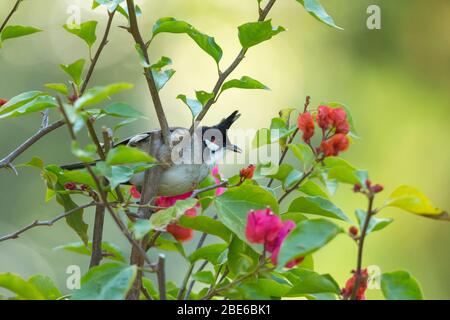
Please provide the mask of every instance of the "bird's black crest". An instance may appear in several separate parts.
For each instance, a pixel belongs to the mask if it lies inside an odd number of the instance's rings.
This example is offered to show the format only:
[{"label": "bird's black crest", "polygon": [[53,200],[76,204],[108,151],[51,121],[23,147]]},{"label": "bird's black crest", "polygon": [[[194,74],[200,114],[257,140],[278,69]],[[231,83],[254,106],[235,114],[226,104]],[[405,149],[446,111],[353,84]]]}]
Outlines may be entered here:
[{"label": "bird's black crest", "polygon": [[232,126],[234,122],[236,122],[241,115],[239,112],[239,111],[236,110],[229,116],[221,121],[218,126],[219,130],[227,130]]}]

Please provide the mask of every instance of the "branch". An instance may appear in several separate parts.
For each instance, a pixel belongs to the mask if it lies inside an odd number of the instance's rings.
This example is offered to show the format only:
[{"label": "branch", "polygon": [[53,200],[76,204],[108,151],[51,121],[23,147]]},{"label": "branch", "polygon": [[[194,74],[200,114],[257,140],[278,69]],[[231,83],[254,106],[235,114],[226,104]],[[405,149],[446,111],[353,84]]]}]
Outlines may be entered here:
[{"label": "branch", "polygon": [[[0,168],[6,168],[8,167],[13,168],[12,163],[15,159],[28,149],[38,141],[49,133],[64,125],[65,124],[64,120],[60,120],[46,126],[41,125],[41,127],[34,135],[29,138],[18,147],[0,161]],[[80,95],[82,95],[86,89],[89,83],[95,67],[104,48],[108,42],[108,39],[112,22],[114,15],[114,11],[113,13],[109,13],[109,17],[105,33],[98,49],[97,50],[93,60],[92,60],[86,76],[84,80]],[[17,0],[16,7],[21,1],[23,0]],[[12,13],[18,9],[16,8]]]},{"label": "branch", "polygon": [[[107,196],[100,180],[97,176],[92,169],[90,164],[84,161],[84,166],[93,179],[100,196],[101,203],[107,210],[120,230],[127,239],[133,248],[137,250],[147,264],[152,268],[152,263],[148,257],[146,252],[136,241],[128,231],[126,227],[114,211],[111,206],[107,199]],[[77,141],[72,124],[68,119],[67,115],[64,109],[60,98],[58,96],[57,100],[59,105],[59,108],[64,117],[65,118],[69,133],[73,141]],[[89,125],[89,121],[86,121],[86,125]]]},{"label": "branch", "polygon": [[157,266],[157,275],[159,292],[160,300],[166,300],[166,287],[165,283],[166,279],[165,274],[165,256],[162,254],[160,254]]},{"label": "branch", "polygon": [[[162,134],[165,145],[170,146],[170,131],[168,123],[164,111],[158,91],[153,77],[152,72],[150,67],[144,67],[144,73],[151,96],[161,129]],[[147,47],[141,35],[137,21],[134,0],[127,0],[127,7],[128,9],[130,26],[128,30],[131,34],[135,42],[139,47],[143,54],[146,63],[150,66],[150,62]]]},{"label": "branch", "polygon": [[21,0],[17,0],[14,6],[2,24],[0,28],[0,34],[6,26],[9,21],[13,15],[18,9],[20,4],[23,1]]},{"label": "branch", "polygon": [[97,205],[97,203],[96,202],[92,202],[87,204],[83,205],[62,213],[50,220],[41,221],[37,220],[34,221],[28,225],[10,234],[0,237],[0,242],[2,242],[11,239],[17,239],[23,233],[33,228],[43,226],[49,226],[47,227],[53,226],[53,224],[60,220],[81,209],[83,209]]},{"label": "branch", "polygon": [[363,227],[361,231],[361,235],[358,240],[357,268],[355,273],[356,279],[351,296],[351,300],[355,300],[358,290],[363,279],[361,274],[362,268],[362,261],[363,255],[364,243],[371,217],[376,213],[376,210],[373,210],[374,194],[369,190],[367,195],[368,199],[368,207],[366,216]]},{"label": "branch", "polygon": [[84,81],[80,91],[80,95],[82,95],[85,91],[87,87],[100,56],[104,48],[108,43],[109,41],[108,39],[111,27],[116,11],[111,12],[111,13],[108,11],[109,18],[108,19],[107,25],[103,37],[99,46],[92,60]]},{"label": "branch", "polygon": [[100,204],[96,206],[94,223],[94,227],[92,241],[92,248],[91,257],[89,265],[89,269],[99,265],[103,257],[102,246],[103,231],[105,211],[105,206]]},{"label": "branch", "polygon": [[315,165],[311,167],[303,176],[293,187],[289,189],[279,198],[278,203],[281,203],[290,193],[298,188],[314,171],[315,167]]},{"label": "branch", "polygon": [[[242,48],[238,55],[227,69],[223,72],[219,74],[219,77],[214,87],[212,92],[214,95],[214,97],[217,97],[223,84],[228,77],[237,67],[245,57],[245,55],[248,49]],[[198,123],[202,121],[213,104],[217,103],[217,99],[210,99],[195,119],[195,123],[191,126],[190,130],[191,136],[195,130]],[[269,12],[277,0],[270,0],[264,9],[259,12],[259,16],[258,21],[264,21],[266,18]]]}]

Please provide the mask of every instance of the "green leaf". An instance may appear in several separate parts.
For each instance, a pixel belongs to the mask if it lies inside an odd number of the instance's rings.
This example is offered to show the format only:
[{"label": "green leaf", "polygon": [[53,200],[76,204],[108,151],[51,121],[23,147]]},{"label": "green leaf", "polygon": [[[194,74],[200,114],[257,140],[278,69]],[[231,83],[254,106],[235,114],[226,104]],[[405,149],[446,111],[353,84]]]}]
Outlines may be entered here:
[{"label": "green leaf", "polygon": [[165,85],[175,73],[176,71],[172,69],[163,70],[165,67],[172,64],[172,60],[170,58],[166,57],[163,56],[159,61],[151,66],[151,71],[158,91],[162,89]]},{"label": "green leaf", "polygon": [[258,262],[259,256],[252,248],[248,245],[237,237],[233,236],[232,240],[229,246],[227,258],[228,262],[227,265],[230,271],[230,275],[234,276],[247,273],[255,268]]},{"label": "green leaf", "polygon": [[196,281],[208,284],[214,284],[215,280],[215,278],[212,272],[210,271],[200,271],[196,273],[191,277]]},{"label": "green leaf", "polygon": [[[112,13],[113,12],[117,9],[118,10],[122,7],[118,6],[126,0],[94,0],[92,7],[92,9],[94,9],[96,8],[100,5],[104,5],[107,7],[108,11]],[[126,16],[127,18],[129,17],[127,16]]]},{"label": "green leaf", "polygon": [[131,288],[137,273],[137,268],[135,265],[129,266],[125,264],[111,263],[106,263],[91,269],[81,278],[81,288],[73,293],[71,300],[121,300],[125,299],[128,292]]},{"label": "green leaf", "polygon": [[129,105],[125,103],[117,102],[119,103],[114,103],[101,110],[101,112],[110,116],[122,118],[140,118],[145,116],[141,113],[142,112],[136,110],[132,107]]},{"label": "green leaf", "polygon": [[278,258],[278,269],[282,269],[285,264],[293,259],[309,254],[316,251],[325,245],[330,241],[338,234],[342,232],[341,228],[329,221],[324,219],[319,219],[315,220],[309,220],[301,221],[294,230],[292,230],[282,244]]},{"label": "green leaf", "polygon": [[133,233],[135,239],[139,240],[144,238],[152,229],[153,227],[150,221],[142,219],[138,219],[138,220],[131,224],[131,228],[130,228]]},{"label": "green leaf", "polygon": [[16,294],[19,299],[32,300],[44,300],[45,298],[43,294],[38,290],[35,285],[22,279],[19,275],[14,274],[10,273],[2,273],[0,276],[0,287],[11,291]]},{"label": "green leaf", "polygon": [[316,0],[297,0],[300,4],[304,6],[305,10],[311,15],[318,20],[328,25],[337,29],[341,29],[342,31],[342,28],[336,25],[332,17],[328,14],[320,3]]},{"label": "green leaf", "polygon": [[290,297],[294,297],[303,296],[309,294],[327,293],[340,294],[340,289],[338,285],[334,279],[329,275],[321,275],[313,271],[301,268],[294,268],[283,274],[293,285],[292,289],[286,295]]},{"label": "green leaf", "polygon": [[315,157],[310,147],[304,144],[289,144],[288,147],[302,164],[303,170],[305,171],[313,165],[315,158]]},{"label": "green leaf", "polygon": [[61,83],[48,83],[44,86],[50,89],[54,90],[64,95],[69,95],[69,91],[66,85]]},{"label": "green leaf", "polygon": [[[90,174],[86,169],[81,169],[79,170],[65,170],[59,177],[59,181],[63,184],[67,183],[68,182],[73,182],[77,184],[85,184],[93,188],[97,188],[94,180]],[[94,171],[97,168],[93,168]]]},{"label": "green leaf", "polygon": [[[78,209],[73,212],[65,218],[67,223],[78,235],[85,244],[87,244],[89,238],[87,233],[88,225],[84,222],[83,217],[84,209]],[[59,192],[56,192],[56,198],[57,202],[64,208],[65,212],[67,212],[75,209],[79,206],[71,199],[70,195]],[[62,186],[58,185],[56,187],[56,191],[63,191],[64,189]]]},{"label": "green leaf", "polygon": [[169,233],[162,233],[157,239],[155,245],[155,247],[161,250],[172,251],[179,253],[182,257],[186,258],[186,254],[182,243],[178,241]]},{"label": "green leaf", "polygon": [[395,271],[397,272],[383,273],[381,279],[381,288],[384,295],[386,299],[391,300],[423,300],[423,296],[419,285],[415,279],[407,272],[403,271]]},{"label": "green leaf", "polygon": [[[367,229],[366,234],[368,234],[373,231],[378,231],[385,228],[386,227],[393,222],[393,219],[387,218],[377,218],[376,216],[372,216],[369,222],[368,228]],[[355,212],[357,218],[359,223],[360,230],[362,230],[367,215],[365,211],[358,208]]]},{"label": "green leaf", "polygon": [[221,89],[221,93],[222,92],[231,88],[250,89],[257,89],[270,90],[269,88],[260,82],[252,78],[247,76],[244,76],[239,79],[236,79],[230,80],[224,83]]},{"label": "green leaf", "polygon": [[214,38],[207,35],[199,31],[187,22],[178,20],[172,17],[166,17],[158,20],[153,27],[153,37],[161,33],[182,33],[186,34],[197,43],[197,45],[215,60],[217,64],[218,64],[222,57],[223,52],[219,45],[216,43]]},{"label": "green leaf", "polygon": [[402,185],[395,190],[389,197],[386,201],[384,205],[386,207],[396,207],[402,209],[411,213],[423,216],[429,218],[440,220],[445,220],[450,221],[450,217],[447,212],[435,207],[427,197],[421,192],[415,188],[407,185]]},{"label": "green leaf", "polygon": [[210,93],[205,91],[196,91],[196,97],[198,101],[203,105],[201,106],[205,106],[210,100],[214,98],[214,93]]},{"label": "green leaf", "polygon": [[231,238],[231,233],[225,226],[222,222],[216,220],[206,216],[199,216],[193,217],[184,215],[179,218],[179,225],[188,228],[206,233],[210,235],[214,235],[222,239],[227,242],[229,242]]},{"label": "green leaf", "polygon": [[96,41],[96,29],[98,22],[96,21],[88,21],[83,23],[79,25],[74,25],[68,26],[67,24],[63,26],[64,29],[70,33],[75,35],[84,40],[90,49],[92,46]]},{"label": "green leaf", "polygon": [[82,75],[85,63],[85,59],[80,59],[69,65],[64,65],[62,64],[60,65],[61,69],[71,77],[73,81],[77,86],[77,87],[81,86],[82,82],[83,82]]},{"label": "green leaf", "polygon": [[44,94],[43,92],[39,91],[28,91],[30,92],[25,92],[13,97],[5,104],[0,109],[0,115],[7,113],[13,110],[17,109],[31,101],[37,97]]},{"label": "green leaf", "polygon": [[60,291],[56,286],[52,279],[50,277],[43,275],[34,275],[27,281],[32,284],[39,290],[46,300],[56,300],[62,296],[61,292]]},{"label": "green leaf", "polygon": [[[218,212],[219,220],[242,240],[247,241],[245,234],[245,229],[247,221],[247,215],[250,210],[254,210],[263,209],[269,207],[277,214],[279,210],[278,202],[270,192],[260,186],[249,184],[244,184],[239,187],[229,189],[223,194],[215,200],[215,205]],[[255,251],[262,252],[262,245],[256,245],[252,244],[251,246]]]},{"label": "green leaf", "polygon": [[188,258],[191,263],[193,263],[199,260],[205,260],[210,262],[215,265],[220,263],[220,259],[219,259],[224,251],[228,248],[228,244],[211,244],[198,249],[193,252]]},{"label": "green leaf", "polygon": [[108,98],[112,95],[124,90],[132,89],[134,85],[127,83],[118,83],[105,86],[95,87],[87,90],[75,103],[74,106],[76,110],[92,105],[99,103]]},{"label": "green leaf", "polygon": [[266,21],[262,21],[247,23],[242,25],[238,27],[238,34],[240,42],[243,48],[247,49],[260,43],[270,39],[274,36],[281,32],[286,30],[282,27],[273,27],[271,23],[271,19]]},{"label": "green leaf", "polygon": [[203,107],[201,103],[198,100],[187,98],[186,95],[181,94],[177,96],[177,100],[178,99],[184,102],[189,108],[192,114],[193,118],[195,118],[201,111]]},{"label": "green leaf", "polygon": [[95,145],[93,144],[89,144],[83,148],[78,145],[80,144],[76,141],[73,141],[71,146],[71,150],[74,155],[79,159],[84,162],[90,162],[95,160],[96,156],[96,152],[97,150]]},{"label": "green leaf", "polygon": [[332,180],[333,178],[339,182],[353,185],[356,184],[364,185],[368,177],[368,172],[365,170],[359,170],[355,168],[346,161],[341,158],[337,157],[328,157],[324,159],[325,169],[327,173],[327,178]]},{"label": "green leaf", "polygon": [[5,104],[0,112],[0,118],[11,118],[18,117],[41,111],[46,109],[53,108],[57,107],[57,103],[55,98],[49,95],[43,93],[39,93],[32,99],[25,99],[18,102],[14,101],[10,101],[6,104]]},{"label": "green leaf", "polygon": [[351,222],[351,221],[345,214],[341,209],[336,206],[328,199],[317,196],[301,196],[296,199],[290,204],[288,212],[298,212],[302,213],[318,215],[341,220]]},{"label": "green leaf", "polygon": [[103,162],[97,162],[96,167],[102,176],[106,177],[110,183],[110,188],[115,189],[119,185],[123,183],[127,182],[132,178],[134,174],[134,170],[127,166],[111,166]]},{"label": "green leaf", "polygon": [[310,196],[318,196],[329,200],[329,198],[326,192],[315,182],[311,180],[307,180],[299,187],[298,191],[302,192],[307,195]]},{"label": "green leaf", "polygon": [[165,231],[167,225],[173,222],[178,220],[186,211],[192,208],[197,204],[197,200],[192,198],[188,198],[188,199],[176,201],[175,205],[166,209],[161,210],[155,213],[151,216],[150,220],[155,230]]},{"label": "green leaf", "polygon": [[[120,262],[127,262],[127,258],[120,248],[116,245],[112,243],[107,241],[103,241],[101,245],[102,250],[107,254],[104,259],[107,259]],[[90,256],[92,251],[92,241],[89,241],[87,246],[82,242],[76,242],[70,243],[53,248],[53,250],[64,250],[82,255],[86,255]]]},{"label": "green leaf", "polygon": [[155,163],[156,159],[144,152],[137,148],[132,147],[128,146],[120,145],[110,150],[107,156],[106,161],[107,165],[116,165],[138,163]]},{"label": "green leaf", "polygon": [[16,38],[33,34],[39,32],[43,31],[39,29],[34,27],[28,26],[16,25],[12,25],[10,26],[6,26],[1,33],[1,40],[4,41],[10,39]]}]

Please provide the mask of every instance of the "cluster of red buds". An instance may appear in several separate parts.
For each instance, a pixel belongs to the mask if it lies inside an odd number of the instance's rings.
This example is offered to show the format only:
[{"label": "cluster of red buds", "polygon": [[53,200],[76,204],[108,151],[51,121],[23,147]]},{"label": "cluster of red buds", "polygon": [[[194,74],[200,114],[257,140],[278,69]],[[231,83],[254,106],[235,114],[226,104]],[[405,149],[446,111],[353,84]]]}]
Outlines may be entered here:
[{"label": "cluster of red buds", "polygon": [[75,190],[82,191],[90,191],[91,189],[88,185],[84,184],[82,184],[78,187],[76,183],[72,182],[68,182],[64,184],[64,188],[67,190],[72,191],[77,191]]},{"label": "cluster of red buds", "polygon": [[[361,278],[358,289],[355,295],[356,300],[365,300],[365,291],[367,290],[368,284],[368,273],[367,269],[363,269],[362,271],[361,269]],[[357,275],[353,270],[352,272],[354,273],[352,277],[351,278],[347,280],[345,287],[341,291],[341,295],[342,295],[344,299],[348,299],[352,297],[353,292],[355,284],[357,280]]]},{"label": "cluster of red buds", "polygon": [[240,171],[240,175],[241,181],[248,180],[249,180],[253,178],[256,167],[252,164],[245,168],[241,169]]},{"label": "cluster of red buds", "polygon": [[1,99],[0,97],[0,107],[1,107],[7,103],[8,101],[4,99]]},{"label": "cluster of red buds", "polygon": [[[264,245],[264,250],[271,253],[271,260],[274,265],[278,265],[278,257],[282,243],[288,235],[296,226],[295,221],[288,220],[283,222],[279,216],[274,214],[269,208],[262,210],[250,211],[247,218],[246,231],[246,237],[249,242]],[[285,268],[292,268],[303,261],[305,257],[300,257],[286,263]]]},{"label": "cluster of red buds", "polygon": [[332,108],[328,106],[319,106],[316,118],[315,119],[311,113],[306,111],[299,115],[297,123],[298,128],[303,134],[302,139],[306,144],[311,145],[311,139],[314,135],[315,131],[315,121],[322,131],[322,140],[320,146],[316,148],[316,152],[323,155],[323,157],[336,156],[341,152],[346,151],[349,146],[349,139],[347,135],[350,131],[350,126],[347,117],[346,111],[342,108]]},{"label": "cluster of red buds", "polygon": [[385,189],[384,188],[381,184],[377,184],[373,185],[371,181],[368,178],[365,183],[365,187],[360,184],[355,184],[353,188],[353,191],[356,193],[361,193],[376,194],[381,192]]}]

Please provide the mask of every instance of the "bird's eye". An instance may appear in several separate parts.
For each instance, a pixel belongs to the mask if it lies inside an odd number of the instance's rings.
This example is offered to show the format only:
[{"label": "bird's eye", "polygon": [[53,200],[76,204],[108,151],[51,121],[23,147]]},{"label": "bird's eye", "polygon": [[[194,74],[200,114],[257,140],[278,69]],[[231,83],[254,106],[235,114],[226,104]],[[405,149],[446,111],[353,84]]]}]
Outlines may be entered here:
[{"label": "bird's eye", "polygon": [[215,136],[212,136],[210,139],[211,142],[215,142],[216,138]]}]

